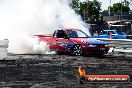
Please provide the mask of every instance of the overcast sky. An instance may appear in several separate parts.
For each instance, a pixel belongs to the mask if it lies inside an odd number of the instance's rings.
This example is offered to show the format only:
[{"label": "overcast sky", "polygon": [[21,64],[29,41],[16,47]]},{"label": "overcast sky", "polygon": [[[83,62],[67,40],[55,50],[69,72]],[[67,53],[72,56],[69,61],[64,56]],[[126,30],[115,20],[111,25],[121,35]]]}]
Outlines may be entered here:
[{"label": "overcast sky", "polygon": [[[97,0],[102,3],[102,7],[101,5],[102,10],[107,10],[109,5],[110,5],[110,0]],[[111,0],[111,6],[115,3],[121,2],[121,0]],[[79,0],[82,1],[87,1],[85,0]],[[132,10],[132,5],[130,7]],[[92,1],[94,0],[89,0]],[[127,0],[129,1],[131,0]],[[122,0],[122,1],[123,1],[124,0]]]}]

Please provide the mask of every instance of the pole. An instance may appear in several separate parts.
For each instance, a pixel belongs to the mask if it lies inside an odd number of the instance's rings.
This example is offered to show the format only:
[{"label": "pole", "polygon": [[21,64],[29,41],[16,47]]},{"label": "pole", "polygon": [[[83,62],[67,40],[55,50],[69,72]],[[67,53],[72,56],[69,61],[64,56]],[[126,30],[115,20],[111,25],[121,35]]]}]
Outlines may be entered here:
[{"label": "pole", "polygon": [[[120,16],[121,24],[122,24],[122,0],[121,1],[121,18]],[[121,32],[122,30],[122,26],[121,27]]]},{"label": "pole", "polygon": [[[111,4],[111,0],[110,0],[109,9],[109,22],[110,20],[110,16],[111,10],[110,12]],[[110,24],[109,26],[109,31],[110,29]]]},{"label": "pole", "polygon": [[121,1],[121,16],[120,19],[122,23],[122,0]]},{"label": "pole", "polygon": [[110,20],[110,14],[111,10],[110,12],[111,4],[111,0],[110,0],[109,11],[109,22]]}]

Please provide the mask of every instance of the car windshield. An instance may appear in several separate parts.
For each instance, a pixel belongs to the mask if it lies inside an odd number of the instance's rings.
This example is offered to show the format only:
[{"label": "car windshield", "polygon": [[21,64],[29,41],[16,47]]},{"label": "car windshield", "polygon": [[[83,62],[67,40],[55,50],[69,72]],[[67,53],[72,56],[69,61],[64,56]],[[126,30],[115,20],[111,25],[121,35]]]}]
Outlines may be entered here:
[{"label": "car windshield", "polygon": [[91,37],[87,35],[87,34],[80,30],[66,30],[66,31],[70,38],[89,38]]}]

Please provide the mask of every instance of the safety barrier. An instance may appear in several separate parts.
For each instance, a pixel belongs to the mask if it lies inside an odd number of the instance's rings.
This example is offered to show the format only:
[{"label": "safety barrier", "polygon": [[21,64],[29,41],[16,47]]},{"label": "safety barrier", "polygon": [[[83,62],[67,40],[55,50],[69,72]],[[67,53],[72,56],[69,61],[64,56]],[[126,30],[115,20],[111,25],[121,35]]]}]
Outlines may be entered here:
[{"label": "safety barrier", "polygon": [[7,57],[7,52],[9,51],[7,51],[9,40],[5,39],[4,40],[0,40],[0,60],[1,60]]},{"label": "safety barrier", "polygon": [[99,40],[107,42],[110,47],[114,49],[111,50],[111,52],[115,52],[126,53],[132,53],[132,40],[128,39],[110,39],[100,38],[96,38]]}]

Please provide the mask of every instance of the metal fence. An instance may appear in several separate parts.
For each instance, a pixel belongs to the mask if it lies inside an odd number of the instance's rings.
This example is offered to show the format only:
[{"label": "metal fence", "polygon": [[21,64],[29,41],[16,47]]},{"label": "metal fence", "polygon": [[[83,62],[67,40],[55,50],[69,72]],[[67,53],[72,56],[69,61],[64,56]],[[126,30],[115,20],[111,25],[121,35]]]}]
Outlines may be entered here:
[{"label": "metal fence", "polygon": [[115,52],[126,53],[132,53],[132,40],[128,39],[107,39],[99,38],[97,39],[103,41],[107,42],[110,47],[113,48],[111,52]]}]

